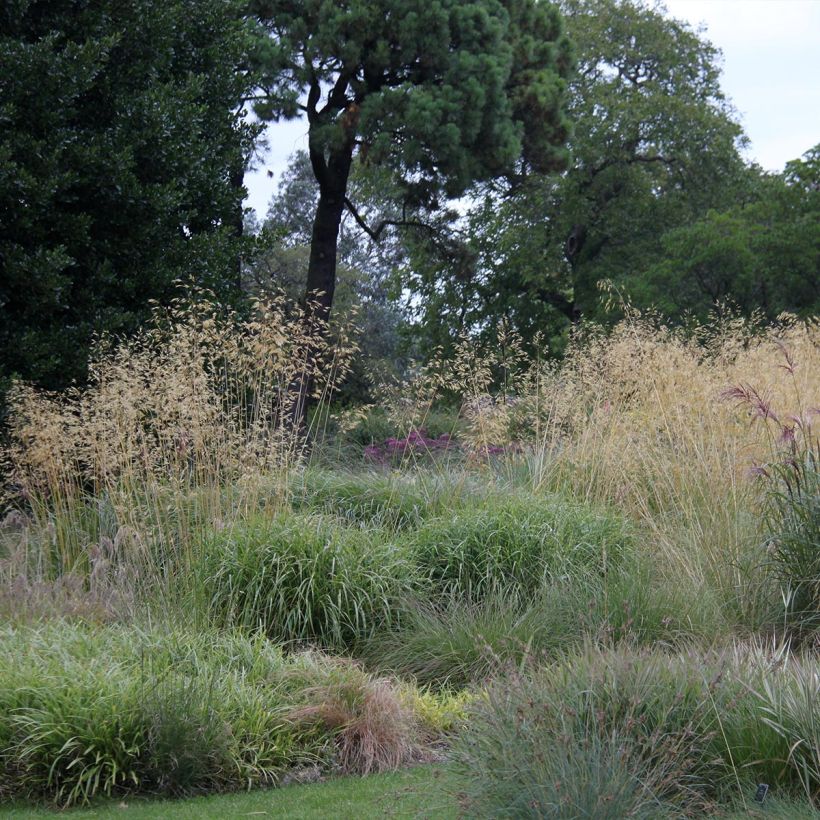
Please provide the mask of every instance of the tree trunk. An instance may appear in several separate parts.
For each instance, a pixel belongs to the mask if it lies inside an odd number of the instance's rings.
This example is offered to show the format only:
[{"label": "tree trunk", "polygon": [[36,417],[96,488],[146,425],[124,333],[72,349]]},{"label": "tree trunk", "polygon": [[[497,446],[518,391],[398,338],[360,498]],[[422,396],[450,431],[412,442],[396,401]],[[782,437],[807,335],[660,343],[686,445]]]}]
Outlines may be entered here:
[{"label": "tree trunk", "polygon": [[306,372],[297,376],[293,388],[293,405],[291,409],[291,425],[303,434],[306,430],[306,423],[313,383],[313,369],[324,342],[325,332],[329,323],[336,282],[337,248],[341,218],[344,210],[347,185],[352,159],[352,145],[348,148],[332,153],[319,184],[320,194],[314,218],[305,295],[303,301],[306,331],[311,334],[306,357]]},{"label": "tree trunk", "polygon": [[244,191],[243,187],[244,181],[245,163],[241,161],[236,163],[232,169],[230,175],[229,182],[233,190],[237,192],[237,201],[230,217],[231,235],[237,240],[236,251],[236,257],[233,264],[234,281],[237,297],[242,295],[242,261],[239,242],[244,234],[244,214],[243,209]]}]

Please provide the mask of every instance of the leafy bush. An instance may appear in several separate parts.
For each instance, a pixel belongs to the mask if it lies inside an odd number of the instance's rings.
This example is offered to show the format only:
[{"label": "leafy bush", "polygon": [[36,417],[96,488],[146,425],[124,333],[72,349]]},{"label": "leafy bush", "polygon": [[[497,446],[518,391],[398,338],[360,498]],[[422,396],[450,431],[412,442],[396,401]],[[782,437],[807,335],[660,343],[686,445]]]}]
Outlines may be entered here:
[{"label": "leafy bush", "polygon": [[481,505],[429,520],[407,535],[405,541],[423,576],[441,593],[476,599],[493,590],[506,589],[516,594],[534,594],[554,579],[580,572],[605,573],[620,561],[631,540],[629,531],[623,520],[614,513],[552,496],[508,495],[491,496]]},{"label": "leafy bush", "polygon": [[205,598],[201,604],[216,624],[262,629],[267,635],[281,641],[319,642],[324,647],[342,648],[371,633],[376,626],[389,625],[394,616],[397,599],[411,588],[414,573],[402,550],[390,542],[383,531],[343,526],[334,520],[319,516],[289,515],[269,519],[257,518],[211,534],[202,544],[202,554],[196,567],[198,592]]}]

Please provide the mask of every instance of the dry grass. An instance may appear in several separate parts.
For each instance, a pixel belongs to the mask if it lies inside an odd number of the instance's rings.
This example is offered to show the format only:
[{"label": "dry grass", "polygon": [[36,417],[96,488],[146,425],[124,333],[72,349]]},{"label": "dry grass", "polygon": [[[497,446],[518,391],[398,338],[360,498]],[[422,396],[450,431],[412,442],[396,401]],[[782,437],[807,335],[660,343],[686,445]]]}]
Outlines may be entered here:
[{"label": "dry grass", "polygon": [[362,774],[392,770],[419,758],[420,751],[418,740],[419,731],[416,714],[406,705],[406,698],[393,682],[383,678],[371,678],[353,664],[340,664],[336,675],[324,686],[307,692],[312,704],[295,710],[288,715],[289,720],[302,725],[318,724],[326,730],[335,731],[338,750],[338,764],[344,772]]},{"label": "dry grass", "polygon": [[[476,464],[507,466],[513,479],[520,480],[523,453],[525,480],[535,492],[567,492],[586,502],[613,504],[641,525],[644,545],[669,579],[695,587],[709,585],[718,590],[732,619],[755,628],[780,604],[765,576],[768,560],[759,547],[765,538],[761,501],[766,485],[755,476],[755,467],[777,456],[784,427],[808,431],[820,405],[820,323],[784,316],[777,324],[765,327],[754,319],[723,318],[694,331],[670,328],[625,306],[626,318],[608,333],[598,328],[578,329],[561,363],[524,357],[521,340],[502,324],[496,344],[486,351],[464,338],[454,359],[432,361],[414,379],[385,394],[384,402],[401,435],[422,427],[437,399],[460,397],[461,437]],[[755,400],[735,401],[741,393]]]},{"label": "dry grass", "polygon": [[[249,318],[215,306],[203,293],[156,314],[153,324],[134,339],[120,342],[102,340],[92,363],[90,384],[85,389],[54,396],[20,383],[10,392],[10,445],[3,455],[11,477],[10,500],[27,508],[43,554],[57,573],[92,570],[93,552],[104,548],[106,541],[127,549],[138,565],[157,564],[157,551],[183,553],[203,528],[217,528],[256,509],[282,506],[290,473],[302,463],[306,438],[291,422],[294,386],[309,375],[318,407],[322,408],[345,373],[355,346],[340,332],[342,344],[317,343],[328,336],[321,327],[307,325],[302,314],[281,300],[257,302]],[[313,415],[313,425],[321,424],[322,412]]]}]

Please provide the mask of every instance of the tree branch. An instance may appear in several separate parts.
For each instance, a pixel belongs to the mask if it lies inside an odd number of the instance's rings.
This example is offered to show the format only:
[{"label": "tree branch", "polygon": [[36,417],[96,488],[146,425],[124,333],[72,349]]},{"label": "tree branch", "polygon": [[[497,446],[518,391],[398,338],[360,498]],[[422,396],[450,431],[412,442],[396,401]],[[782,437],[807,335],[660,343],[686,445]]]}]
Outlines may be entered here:
[{"label": "tree branch", "polygon": [[352,203],[349,198],[345,197],[344,203],[356,222],[365,233],[374,241],[378,243],[382,234],[386,228],[391,226],[398,227],[411,227],[420,228],[428,231],[433,234],[437,233],[437,228],[433,225],[418,220],[408,219],[404,217],[401,219],[383,219],[375,228],[371,228],[360,214]]}]

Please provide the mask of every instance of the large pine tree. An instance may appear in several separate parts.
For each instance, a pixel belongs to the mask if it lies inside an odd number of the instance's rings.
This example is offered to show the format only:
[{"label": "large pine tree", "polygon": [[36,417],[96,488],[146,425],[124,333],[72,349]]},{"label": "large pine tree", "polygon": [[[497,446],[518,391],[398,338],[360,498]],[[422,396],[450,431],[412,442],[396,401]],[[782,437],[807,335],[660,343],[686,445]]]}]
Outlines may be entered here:
[{"label": "large pine tree", "polygon": [[[542,172],[565,166],[568,125],[563,112],[565,86],[572,59],[557,10],[549,3],[524,0],[256,0],[251,6],[270,35],[261,57],[268,78],[263,83],[267,97],[258,112],[272,119],[307,117],[310,160],[320,190],[313,221],[306,297],[315,297],[313,315],[327,321],[334,297],[339,226],[344,208],[357,212],[347,193],[353,158],[390,168],[406,214],[435,208],[447,198],[459,197],[473,182],[509,172],[521,158]],[[365,226],[361,226],[376,237],[381,226]]]}]

